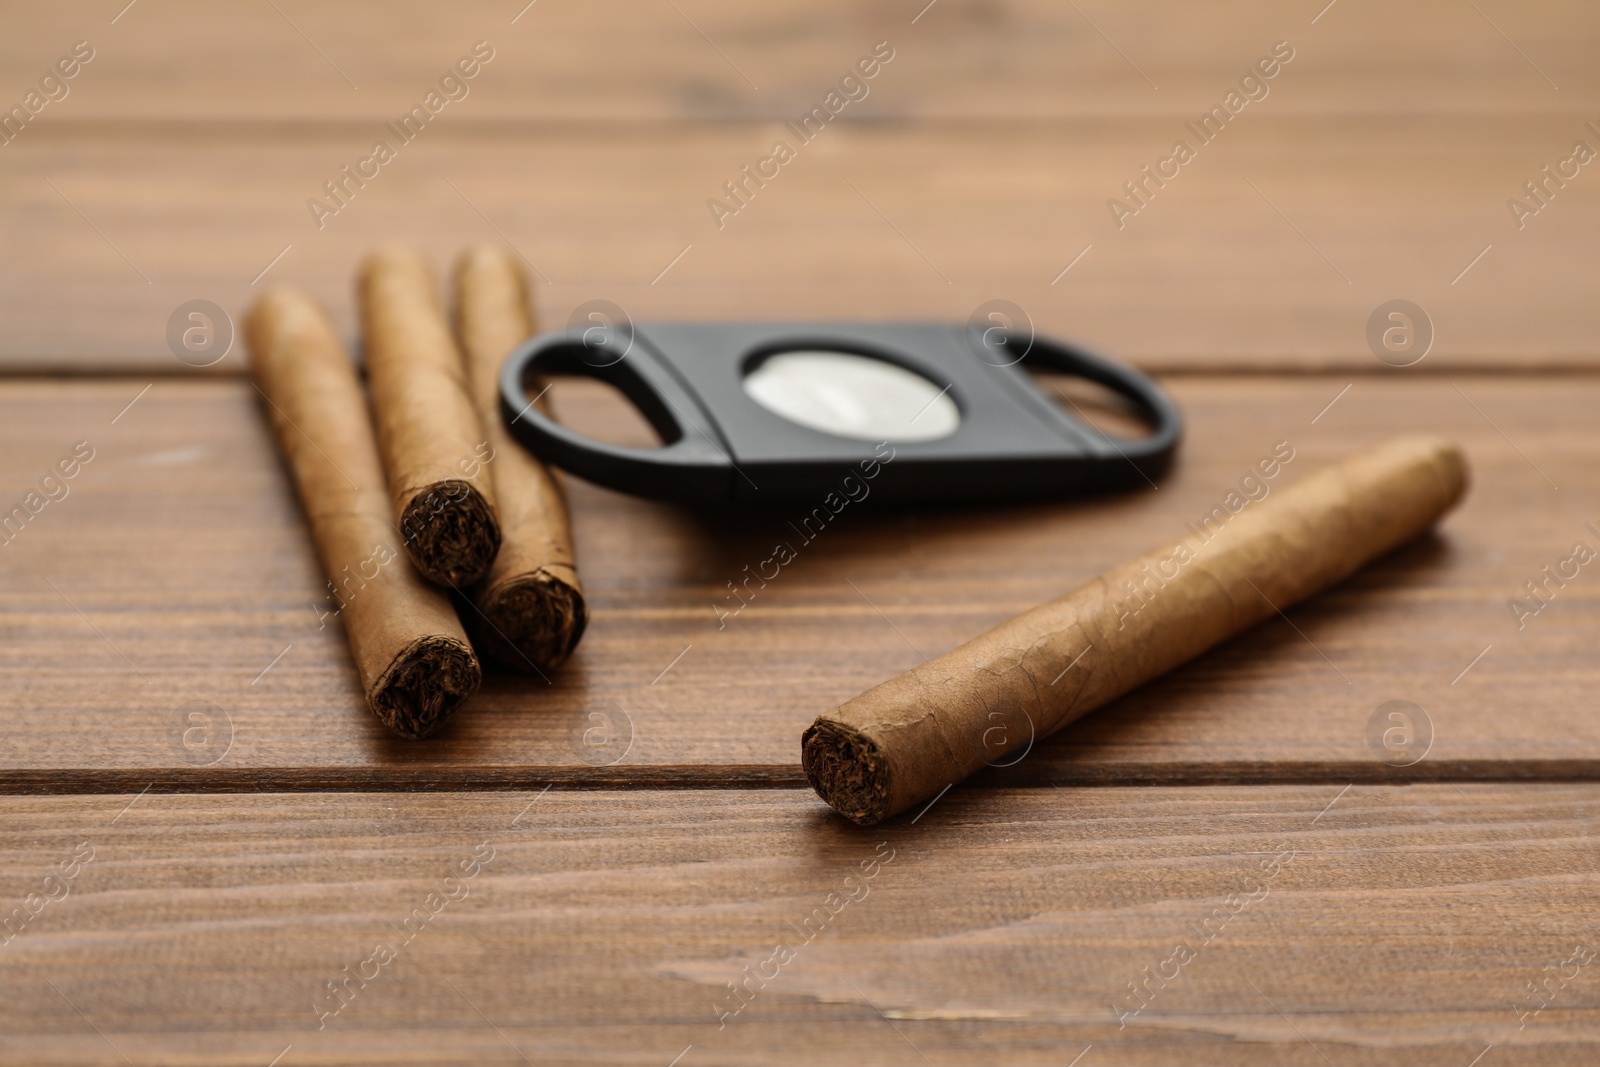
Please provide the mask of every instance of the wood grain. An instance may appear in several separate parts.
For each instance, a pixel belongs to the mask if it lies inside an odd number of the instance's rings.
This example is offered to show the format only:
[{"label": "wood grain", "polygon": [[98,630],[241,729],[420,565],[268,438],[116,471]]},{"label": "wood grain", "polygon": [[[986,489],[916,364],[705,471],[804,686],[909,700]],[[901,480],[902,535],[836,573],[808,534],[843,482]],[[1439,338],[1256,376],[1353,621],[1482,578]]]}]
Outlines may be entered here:
[{"label": "wood grain", "polygon": [[[1600,757],[1592,563],[1519,625],[1506,600],[1600,534],[1593,240],[1600,203],[1584,172],[1519,229],[1506,201],[1600,122],[1600,16],[1576,0],[1054,3],[1048,0],[489,2],[223,5],[68,1],[6,8],[0,107],[10,107],[75,40],[92,41],[95,59],[0,154],[0,518],[85,441],[94,458],[0,546],[0,914],[0,1063],[59,1064],[948,1064],[1500,1067],[1595,1062],[1594,967],[1562,964],[1593,948]],[[199,371],[168,349],[174,309],[201,298],[236,314],[269,282],[306,285],[353,340],[352,270],[372,244],[419,242],[443,262],[472,240],[508,240],[532,262],[546,324],[599,297],[648,318],[964,319],[984,300],[1012,299],[1035,323],[1160,371],[1190,420],[1184,453],[1158,493],[998,510],[847,511],[722,629],[714,605],[795,516],[689,512],[571,483],[575,541],[594,618],[576,659],[546,684],[497,674],[445,735],[424,746],[394,741],[366,713],[342,636],[311,608],[323,578],[242,368],[242,345]],[[1435,536],[942,797],[925,814],[862,833],[799,787],[798,734],[818,711],[1182,531],[1280,439],[1297,449],[1285,481],[1383,435],[1419,428],[1460,439],[1474,462],[1472,495]],[[1120,230],[1106,204],[1278,39],[1293,42],[1293,65]],[[306,204],[479,38],[496,52],[472,86],[319,230]],[[861,99],[719,229],[706,205],[880,39],[897,53]],[[729,988],[859,875],[881,841],[895,858],[731,1020]],[[1367,349],[1368,316],[1396,297],[1423,305],[1437,334],[1426,360],[1394,372]],[[1390,767],[1368,743],[1396,698],[1420,705],[1434,737],[1420,763]],[[337,1016],[321,1018],[313,1000],[384,942],[400,950]],[[607,435],[637,432],[598,392],[559,392],[561,417]],[[1128,985],[1169,966],[1178,942],[1200,949],[1137,1015]],[[486,841],[495,858],[468,882],[445,882]],[[1293,854],[1259,899],[1240,905],[1272,858]],[[1557,997],[1534,1017],[1531,986],[1559,980]],[[61,882],[81,842],[95,857]]]},{"label": "wood grain", "polygon": [[298,0],[242,8],[173,0],[143,3],[110,24],[119,7],[74,0],[11,11],[0,59],[13,74],[14,95],[76,39],[90,39],[98,53],[59,108],[52,104],[39,121],[319,121],[391,115],[412,104],[473,41],[487,40],[497,52],[462,105],[476,119],[552,122],[693,121],[787,118],[814,106],[845,69],[881,39],[893,42],[897,57],[852,114],[870,120],[1176,114],[1210,105],[1274,42],[1288,39],[1297,50],[1296,88],[1281,103],[1298,113],[1500,113],[1593,109],[1600,100],[1600,74],[1588,59],[1598,25],[1592,6],[1569,0],[1467,6],[1440,0],[1395,5],[1365,0],[1284,5],[1261,0],[1051,3],[1047,0],[907,0],[889,3],[783,0],[755,5],[726,0],[600,0],[582,3],[363,1],[329,7]]},{"label": "wood grain", "polygon": [[[1400,429],[1432,430],[1463,443],[1473,467],[1469,498],[1436,535],[1041,744],[1011,775],[1039,780],[1250,777],[1388,774],[1368,744],[1368,721],[1386,700],[1412,700],[1429,715],[1435,740],[1416,777],[1456,771],[1473,777],[1600,773],[1600,725],[1587,707],[1600,677],[1591,647],[1600,601],[1587,566],[1519,626],[1506,601],[1595,535],[1599,444],[1582,431],[1600,397],[1595,378],[1170,378],[1191,427],[1177,468],[1158,492],[1017,508],[844,512],[738,614],[727,585],[795,535],[792,514],[690,512],[570,482],[577,557],[595,611],[575,660],[546,683],[496,674],[442,735],[422,746],[389,739],[364,709],[342,635],[310,606],[322,586],[304,527],[248,383],[191,379],[0,382],[0,502],[15,503],[76,440],[92,441],[96,458],[0,552],[7,579],[0,597],[0,675],[10,788],[41,788],[36,772],[58,769],[73,783],[98,769],[172,770],[171,787],[192,787],[211,768],[238,787],[282,781],[306,789],[337,775],[398,785],[410,773],[438,788],[482,772],[505,788],[542,771],[617,783],[638,767],[641,784],[704,780],[792,782],[800,731],[822,710],[1106,569],[1131,553],[1176,539],[1281,440],[1296,450],[1279,484]],[[603,394],[562,392],[557,411],[603,419]]]},{"label": "wood grain", "polygon": [[[965,320],[984,302],[1001,297],[1021,306],[1040,330],[1081,338],[1151,369],[1388,371],[1367,346],[1367,320],[1382,303],[1407,298],[1430,315],[1436,340],[1418,369],[1595,367],[1600,314],[1586,287],[1600,200],[1581,175],[1519,230],[1506,201],[1585,133],[1584,115],[1291,116],[1271,97],[1241,116],[1119,229],[1107,202],[1186,134],[1180,117],[1127,117],[956,125],[849,124],[827,129],[719,228],[707,202],[788,134],[780,122],[567,129],[453,126],[443,114],[320,227],[306,204],[383,133],[381,120],[282,129],[248,125],[166,130],[40,124],[7,148],[0,190],[13,251],[0,275],[0,366],[16,371],[192,373],[167,347],[168,320],[185,301],[209,299],[237,317],[263,284],[293,281],[319,296],[354,341],[351,295],[354,266],[375,243],[405,237],[447,262],[472,240],[509,240],[532,262],[542,320],[561,325],[583,301],[608,298],[636,318]],[[241,345],[209,370],[239,373]]]},{"label": "wood grain", "polygon": [[[1513,1005],[1535,1008],[1527,991],[1581,945],[1593,950],[1600,785],[1039,790],[951,793],[920,818],[862,832],[833,819],[807,791],[447,795],[11,798],[0,804],[0,901],[14,908],[84,841],[94,857],[0,952],[0,984],[13,1014],[0,1043],[0,1063],[228,1063],[488,1063],[745,1064],[1066,1063],[1092,1044],[1081,1064],[1375,1065],[1396,1062],[1462,1067],[1489,1046],[1503,1064],[1584,1064],[1596,1055],[1594,966],[1571,968],[1555,999],[1521,1028]],[[314,1001],[385,943],[396,955],[325,1019]],[[795,955],[719,1029],[719,1013],[737,1005],[726,985],[758,970],[781,943]],[[1164,968],[1179,943],[1194,954],[1136,1015],[1127,985]],[[475,877],[460,878],[475,849],[492,856]]]},{"label": "wood grain", "polygon": [[[43,73],[76,40],[90,41],[96,56],[3,150],[0,222],[11,252],[0,274],[0,370],[189,373],[166,345],[168,319],[183,302],[206,298],[238,313],[262,276],[305,283],[352,324],[348,298],[354,263],[376,242],[404,236],[448,258],[470,239],[512,240],[543,275],[542,312],[555,323],[589,298],[613,299],[636,317],[962,318],[996,296],[1021,304],[1042,329],[1081,335],[1151,368],[1380,368],[1363,339],[1368,315],[1396,297],[1420,302],[1438,329],[1427,367],[1594,366],[1597,322],[1584,284],[1599,200],[1581,175],[1520,228],[1506,206],[1543,167],[1560,162],[1600,108],[1600,71],[1589,61],[1600,27],[1592,5],[1546,0],[1507,11],[1443,0],[1396,6],[1350,0],[1311,13],[1259,0],[1061,6],[1044,0],[943,0],[938,5],[644,0],[576,5],[349,3],[327,11],[288,1],[253,9],[180,2],[136,4],[109,18],[97,3],[35,4],[10,13],[0,52],[6,70]],[[897,49],[869,92],[719,229],[706,203],[772,146],[876,40]],[[307,205],[480,37],[497,52],[458,99],[320,229]],[[1107,204],[1147,164],[1154,165],[1276,40],[1290,41],[1296,56],[1224,133],[1119,229]],[[2,100],[21,100],[31,84],[20,75]],[[238,372],[237,354],[212,369]]]}]

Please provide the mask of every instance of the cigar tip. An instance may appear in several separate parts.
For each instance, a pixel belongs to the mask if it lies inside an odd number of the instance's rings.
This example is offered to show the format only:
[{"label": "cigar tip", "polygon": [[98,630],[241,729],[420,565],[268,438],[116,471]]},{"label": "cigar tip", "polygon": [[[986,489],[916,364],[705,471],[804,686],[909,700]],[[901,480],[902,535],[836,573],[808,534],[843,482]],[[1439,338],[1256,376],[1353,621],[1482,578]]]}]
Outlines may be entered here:
[{"label": "cigar tip", "polygon": [[476,645],[499,664],[522,672],[551,670],[565,662],[576,646],[587,624],[586,606],[581,591],[543,570],[521,575],[487,590],[478,601],[478,611],[468,615]]},{"label": "cigar tip", "polygon": [[829,806],[857,824],[870,825],[880,822],[889,815],[888,761],[880,746],[859,730],[826,718],[819,718],[802,736],[802,765],[810,785]]},{"label": "cigar tip", "polygon": [[1452,504],[1459,500],[1465,493],[1470,483],[1470,469],[1463,449],[1456,443],[1440,437],[1431,437],[1431,445],[1437,455],[1437,464],[1441,471],[1441,477],[1448,496]]},{"label": "cigar tip", "polygon": [[263,324],[294,313],[311,313],[322,314],[320,305],[304,290],[288,285],[274,285],[261,294],[247,309],[244,318],[247,329],[256,324]]},{"label": "cigar tip", "polygon": [[369,287],[377,283],[380,278],[395,279],[411,279],[426,283],[430,288],[434,283],[434,271],[432,261],[422,249],[416,246],[399,242],[386,242],[373,247],[362,259],[358,268],[358,282],[361,287]]},{"label": "cigar tip", "polygon": [[367,697],[372,709],[385,724],[407,739],[420,739],[434,730],[452,715],[461,704],[476,691],[481,681],[481,666],[469,646],[447,635],[429,635],[414,641],[399,653],[374,683]]},{"label": "cigar tip", "polygon": [[494,267],[507,268],[515,268],[516,262],[512,252],[507,248],[491,242],[480,242],[466,246],[457,259],[457,271]]},{"label": "cigar tip", "polygon": [[403,509],[400,524],[408,554],[423,576],[441,586],[460,587],[481,580],[492,566],[501,542],[501,531],[493,508],[475,486],[461,479],[436,482],[414,496]]},{"label": "cigar tip", "polygon": [[282,284],[268,290],[249,306],[243,318],[243,332],[249,352],[250,367],[258,379],[270,377],[270,364],[282,356],[281,347],[311,341],[324,350],[337,349],[340,344],[333,326],[322,306],[304,290]]},{"label": "cigar tip", "polygon": [[1407,451],[1420,454],[1438,479],[1442,500],[1441,512],[1454,506],[1464,496],[1470,481],[1469,466],[1463,449],[1455,442],[1436,434],[1421,432],[1400,435],[1375,447]]}]

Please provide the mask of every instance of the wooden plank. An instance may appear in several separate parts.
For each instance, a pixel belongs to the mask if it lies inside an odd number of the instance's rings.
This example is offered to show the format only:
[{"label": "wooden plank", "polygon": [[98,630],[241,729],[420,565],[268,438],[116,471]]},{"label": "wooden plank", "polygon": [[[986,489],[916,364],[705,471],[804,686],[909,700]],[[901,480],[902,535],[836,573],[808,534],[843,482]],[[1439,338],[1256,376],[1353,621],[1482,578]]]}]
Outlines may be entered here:
[{"label": "wooden plank", "polygon": [[[1108,1064],[1468,1064],[1489,1045],[1499,1063],[1583,1064],[1596,1056],[1594,964],[1571,963],[1575,946],[1593,960],[1600,786],[1492,786],[957,790],[919,819],[863,831],[840,824],[803,791],[579,794],[11,798],[0,804],[0,885],[8,912],[34,894],[37,911],[0,951],[0,980],[13,1014],[0,1042],[0,1063],[328,1063],[753,1064],[998,1062]],[[356,972],[341,1003],[326,986]],[[1528,989],[1548,980],[1538,1014]],[[1147,982],[1143,1007],[1128,986]]]},{"label": "wooden plank", "polygon": [[48,106],[39,121],[237,120],[306,121],[393,116],[414,103],[475,40],[487,40],[496,53],[460,105],[474,118],[596,122],[790,118],[812,108],[847,68],[882,39],[896,48],[893,63],[848,114],[868,119],[1039,117],[1189,113],[1211,106],[1272,43],[1287,39],[1297,51],[1279,106],[1301,113],[1591,111],[1600,99],[1600,75],[1587,57],[1600,27],[1592,6],[1573,0],[1483,5],[1480,13],[1443,0],[1425,0],[1398,8],[1368,0],[1286,7],[1266,0],[1057,4],[1044,0],[908,0],[891,4],[787,0],[757,5],[720,0],[567,4],[360,2],[329,8],[295,0],[245,9],[190,2],[146,3],[112,21],[104,6],[78,0],[12,12],[0,59],[14,73],[14,97],[77,39],[89,39],[97,52],[64,101]]},{"label": "wooden plank", "polygon": [[[496,675],[443,734],[421,745],[389,738],[361,702],[341,632],[312,606],[323,588],[299,514],[247,383],[223,380],[6,381],[0,384],[0,500],[9,509],[82,439],[96,455],[1,551],[0,634],[6,788],[93,788],[72,775],[110,769],[181,783],[318,783],[511,784],[546,772],[601,781],[795,781],[799,734],[818,712],[1097,574],[1131,553],[1180,538],[1282,441],[1295,451],[1278,485],[1397,430],[1431,429],[1462,441],[1474,465],[1470,497],[1437,534],[1040,745],[1014,773],[1067,781],[1077,777],[1250,776],[1388,773],[1369,744],[1369,720],[1391,699],[1418,703],[1432,724],[1432,751],[1412,773],[1593,774],[1600,770],[1600,721],[1587,710],[1600,674],[1591,646],[1600,604],[1590,566],[1548,591],[1546,607],[1520,618],[1507,604],[1595,535],[1600,443],[1582,431],[1600,398],[1596,379],[1175,377],[1167,382],[1190,420],[1182,459],[1160,490],[1085,501],[983,509],[845,510],[806,542],[790,526],[804,509],[770,515],[684,510],[571,483],[575,538],[593,622],[573,662],[549,681]],[[730,589],[782,539],[798,556],[740,611]],[[557,399],[574,423],[604,421],[604,393],[576,390]]]},{"label": "wooden plank", "polygon": [[[1151,369],[1333,369],[1363,373],[1387,371],[1367,342],[1368,319],[1394,298],[1417,302],[1431,319],[1434,344],[1417,369],[1595,367],[1600,314],[1585,287],[1600,198],[1580,176],[1519,230],[1506,201],[1585,133],[1582,116],[1314,117],[1246,113],[1130,218],[1114,219],[1108,202],[1186,132],[1178,117],[922,126],[848,124],[803,145],[779,123],[569,130],[439,124],[422,132],[332,217],[315,218],[307,205],[343,167],[365,156],[383,128],[376,120],[286,129],[251,124],[186,130],[45,125],[9,146],[0,189],[13,250],[0,274],[0,364],[11,372],[116,370],[168,374],[192,372],[169,348],[168,325],[185,302],[208,299],[237,317],[266,284],[301,283],[331,304],[343,328],[354,333],[350,281],[358,258],[375,243],[403,235],[448,260],[469,240],[510,240],[537,266],[543,320],[559,326],[585,301],[608,298],[636,318],[966,319],[995,297],[1014,301],[1042,331],[1079,337]],[[715,216],[707,203],[783,139],[797,155],[734,216]],[[243,356],[237,347],[210,370],[239,373]]]}]

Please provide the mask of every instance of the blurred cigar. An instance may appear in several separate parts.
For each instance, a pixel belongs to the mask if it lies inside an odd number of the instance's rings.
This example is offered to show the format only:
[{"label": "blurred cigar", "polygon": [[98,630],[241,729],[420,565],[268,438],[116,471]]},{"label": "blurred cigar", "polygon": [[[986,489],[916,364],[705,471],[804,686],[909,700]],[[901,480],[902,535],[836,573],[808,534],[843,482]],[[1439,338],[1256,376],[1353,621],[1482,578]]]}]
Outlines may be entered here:
[{"label": "blurred cigar", "polygon": [[980,637],[852,699],[817,720],[802,737],[802,761],[808,779],[823,800],[856,823],[873,824],[935,796],[956,781],[1103,705],[1359,570],[1363,566],[1423,533],[1461,498],[1467,485],[1467,464],[1457,445],[1420,434],[1395,438],[1351,457],[1234,514],[1220,530],[1192,530],[1190,538],[1134,559],[1056,600],[1011,619]]},{"label": "blurred cigar", "polygon": [[413,249],[393,245],[373,252],[361,266],[359,289],[372,408],[395,516],[409,556],[425,578],[457,588],[482,579],[494,561],[501,537],[485,455],[489,446],[463,376],[462,362],[441,307],[437,282],[426,258]]},{"label": "blurred cigar", "polygon": [[308,296],[282,289],[265,296],[249,311],[246,326],[253,376],[264,398],[284,459],[294,479],[345,630],[369,706],[385,724],[406,738],[420,738],[442,723],[480,684],[481,668],[446,594],[421,580],[400,550],[365,399],[354,368],[322,310]]},{"label": "blurred cigar", "polygon": [[469,592],[476,610],[463,615],[480,650],[505,666],[525,671],[552,669],[567,659],[584,631],[586,611],[577,572],[563,491],[553,475],[509,436],[500,415],[499,374],[504,357],[535,332],[525,275],[509,253],[491,245],[469,248],[457,264],[454,281],[457,324],[471,395],[493,453],[489,469],[502,535],[500,550],[488,575]]}]

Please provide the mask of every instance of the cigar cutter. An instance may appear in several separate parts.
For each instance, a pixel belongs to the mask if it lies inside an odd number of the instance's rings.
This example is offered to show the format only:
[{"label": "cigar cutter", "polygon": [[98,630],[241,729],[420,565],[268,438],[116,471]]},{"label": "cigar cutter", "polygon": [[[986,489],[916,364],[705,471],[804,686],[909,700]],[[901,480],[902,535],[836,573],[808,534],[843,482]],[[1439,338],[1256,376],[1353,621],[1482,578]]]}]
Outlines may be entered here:
[{"label": "cigar cutter", "polygon": [[[980,324],[631,323],[597,315],[597,322],[535,336],[509,355],[500,378],[502,415],[510,433],[541,459],[591,482],[634,495],[689,502],[814,502],[839,491],[846,475],[886,500],[943,502],[1043,498],[1144,487],[1168,467],[1183,428],[1177,408],[1147,376],[1082,345]],[[533,403],[544,378],[559,375],[592,376],[623,392],[663,441],[658,449],[623,447],[585,437],[555,421]],[[1029,368],[1081,377],[1117,393],[1151,430],[1146,437],[1124,439],[1101,433],[1038,383]]]}]

